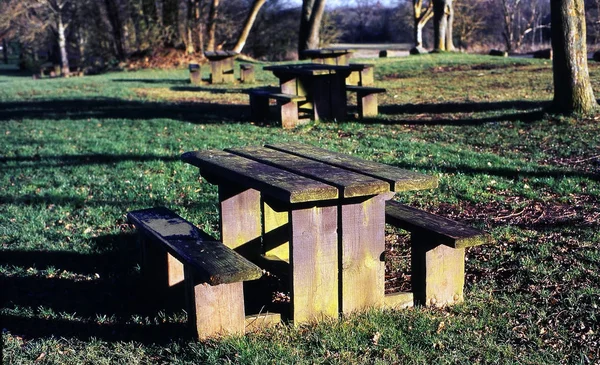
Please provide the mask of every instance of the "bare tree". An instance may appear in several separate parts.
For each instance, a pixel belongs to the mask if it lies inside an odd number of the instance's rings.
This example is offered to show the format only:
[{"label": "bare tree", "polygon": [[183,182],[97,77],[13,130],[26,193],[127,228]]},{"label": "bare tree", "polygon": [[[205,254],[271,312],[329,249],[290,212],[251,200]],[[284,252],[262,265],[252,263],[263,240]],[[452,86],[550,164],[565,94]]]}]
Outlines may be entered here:
[{"label": "bare tree", "polygon": [[458,41],[460,48],[466,48],[469,43],[486,27],[486,19],[481,15],[484,13],[486,4],[481,2],[480,0],[455,0],[454,6],[460,15],[461,16],[456,18],[453,34]]},{"label": "bare tree", "polygon": [[583,0],[551,0],[552,46],[554,51],[553,64],[554,90],[553,109],[558,112],[571,113],[589,113],[595,111],[598,106],[590,83],[587,62],[585,11]]},{"label": "bare tree", "polygon": [[235,47],[234,45],[233,51],[237,52],[241,52],[245,44],[252,27],[261,8],[264,4],[266,0],[254,0],[245,22],[243,28],[237,41]]},{"label": "bare tree", "polygon": [[422,47],[423,41],[423,29],[427,23],[433,16],[433,2],[428,0],[425,4],[423,0],[412,0],[413,8],[414,30],[414,39],[415,47]]},{"label": "bare tree", "polygon": [[210,51],[214,51],[216,42],[216,24],[218,16],[219,4],[219,0],[211,0],[211,4],[209,14],[207,30],[207,36],[208,36],[206,48]]},{"label": "bare tree", "polygon": [[320,39],[319,36],[321,23],[324,13],[326,0],[303,0],[300,25],[298,49],[299,57],[303,59],[302,55],[304,50],[315,48],[318,48]]}]

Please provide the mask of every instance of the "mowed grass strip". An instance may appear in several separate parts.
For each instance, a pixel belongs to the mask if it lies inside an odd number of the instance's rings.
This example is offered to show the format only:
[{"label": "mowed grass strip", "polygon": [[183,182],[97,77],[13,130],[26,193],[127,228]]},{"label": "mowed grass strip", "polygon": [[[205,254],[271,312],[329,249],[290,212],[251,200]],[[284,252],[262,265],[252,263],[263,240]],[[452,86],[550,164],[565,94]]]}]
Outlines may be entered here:
[{"label": "mowed grass strip", "polygon": [[[551,65],[549,61],[452,54],[352,61],[376,64],[376,84],[389,90],[380,97],[380,115],[365,121],[350,119],[345,122],[321,121],[288,132],[275,125],[255,125],[248,122],[249,108],[244,84],[190,86],[186,69],[124,72],[78,78],[37,80],[5,68],[0,69],[0,306],[4,363],[93,364],[134,363],[451,363],[597,363],[600,359],[598,307],[600,303],[600,151],[598,117],[557,117],[543,113],[552,98]],[[200,178],[196,169],[179,161],[180,154],[189,150],[282,143],[289,141],[306,143],[440,177],[439,189],[399,194],[398,200],[490,231],[496,244],[471,248],[467,255],[466,303],[446,309],[375,310],[319,324],[294,327],[285,325],[245,336],[202,342],[184,337],[183,330],[187,316],[174,298],[149,298],[141,287],[136,238],[125,218],[126,211],[164,204],[213,235],[218,235],[217,189]],[[406,233],[388,230],[387,289],[406,288]],[[257,65],[257,85],[276,84],[278,80]],[[600,67],[590,63],[592,85],[600,94]]]}]

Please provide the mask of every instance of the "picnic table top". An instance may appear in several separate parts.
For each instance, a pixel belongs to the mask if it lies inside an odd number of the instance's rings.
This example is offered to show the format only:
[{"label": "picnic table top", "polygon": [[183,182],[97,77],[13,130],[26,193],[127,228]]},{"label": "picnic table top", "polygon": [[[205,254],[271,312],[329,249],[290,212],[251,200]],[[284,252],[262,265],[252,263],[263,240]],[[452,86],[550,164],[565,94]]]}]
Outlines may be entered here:
[{"label": "picnic table top", "polygon": [[371,161],[364,160],[340,153],[297,143],[282,144],[268,145],[261,147],[250,147],[221,150],[210,150],[186,152],[182,156],[183,161],[198,167],[202,175],[206,178],[257,190],[265,195],[286,203],[298,203],[376,195],[381,193],[436,188],[438,178]]},{"label": "picnic table top", "polygon": [[271,71],[275,74],[308,75],[321,75],[341,73],[349,73],[353,70],[349,66],[343,65],[332,65],[312,63],[300,63],[298,64],[274,65],[262,67],[264,70]]},{"label": "picnic table top", "polygon": [[319,49],[308,49],[303,51],[303,55],[308,56],[335,56],[353,53],[356,51],[354,49],[342,48],[323,48]]},{"label": "picnic table top", "polygon": [[240,54],[238,52],[230,51],[205,51],[204,53],[205,57],[209,59],[210,60],[218,60],[226,58],[234,57]]}]

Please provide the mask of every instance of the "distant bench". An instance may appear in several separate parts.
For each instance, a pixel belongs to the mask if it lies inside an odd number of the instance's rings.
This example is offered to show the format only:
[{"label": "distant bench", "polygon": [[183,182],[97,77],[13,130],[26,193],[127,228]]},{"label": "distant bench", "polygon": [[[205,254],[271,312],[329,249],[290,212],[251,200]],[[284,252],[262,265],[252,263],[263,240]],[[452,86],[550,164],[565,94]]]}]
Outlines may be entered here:
[{"label": "distant bench", "polygon": [[250,98],[251,115],[252,121],[264,121],[269,119],[270,99],[276,100],[279,110],[279,118],[284,129],[294,128],[300,123],[304,121],[299,119],[298,107],[298,103],[307,99],[303,96],[282,93],[277,87],[263,87],[250,89],[247,92]]},{"label": "distant bench", "polygon": [[404,205],[395,201],[387,201],[386,206],[386,223],[411,233],[411,251],[412,283],[415,303],[434,306],[440,306],[462,302],[464,298],[463,294],[465,271],[465,248],[490,242],[490,237],[483,232],[466,225],[438,215]]},{"label": "distant bench", "polygon": [[201,339],[220,334],[233,333],[243,333],[248,323],[265,322],[275,322],[280,319],[280,315],[245,316],[243,289],[243,282],[260,278],[263,272],[260,268],[165,207],[158,207],[129,212],[127,218],[137,228],[142,240],[143,272],[144,276],[159,279],[151,284],[157,291],[166,286],[172,286],[182,281],[185,286],[189,324],[193,332]]},{"label": "distant bench", "polygon": [[378,113],[378,103],[377,94],[386,92],[386,89],[382,88],[363,86],[347,85],[346,90],[350,92],[355,92],[357,95],[357,104],[359,116],[361,118],[376,116]]}]

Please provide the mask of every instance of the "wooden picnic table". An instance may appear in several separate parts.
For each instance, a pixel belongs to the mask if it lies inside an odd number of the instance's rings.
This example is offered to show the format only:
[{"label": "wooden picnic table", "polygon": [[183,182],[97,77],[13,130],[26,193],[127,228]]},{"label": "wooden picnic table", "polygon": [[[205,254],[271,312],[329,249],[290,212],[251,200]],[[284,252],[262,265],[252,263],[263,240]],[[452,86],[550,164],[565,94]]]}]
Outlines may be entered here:
[{"label": "wooden picnic table", "polygon": [[341,48],[323,48],[321,49],[309,49],[302,52],[302,55],[310,59],[314,62],[318,63],[334,65],[349,65],[349,60],[355,51],[353,49]]},{"label": "wooden picnic table", "polygon": [[306,102],[300,107],[311,108],[314,121],[322,118],[329,119],[342,120],[346,119],[347,104],[346,85],[345,81],[352,71],[349,66],[341,66],[309,63],[307,64],[275,65],[264,67],[264,70],[272,71],[275,76],[279,79],[281,93],[302,96],[306,96]]},{"label": "wooden picnic table", "polygon": [[211,83],[232,83],[235,81],[234,72],[234,60],[240,54],[233,51],[205,51],[204,53],[205,57],[209,60],[211,69]]},{"label": "wooden picnic table", "polygon": [[252,260],[262,258],[289,262],[291,283],[291,315],[295,324],[372,307],[391,305],[398,297],[384,295],[385,204],[396,192],[435,188],[438,178],[314,147],[295,143],[282,144],[221,150],[211,150],[187,152],[182,155],[182,160],[199,168],[202,176],[211,183],[218,185],[222,242]]}]

